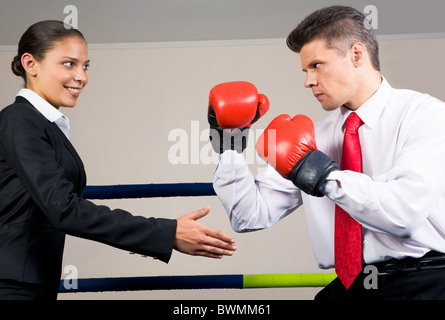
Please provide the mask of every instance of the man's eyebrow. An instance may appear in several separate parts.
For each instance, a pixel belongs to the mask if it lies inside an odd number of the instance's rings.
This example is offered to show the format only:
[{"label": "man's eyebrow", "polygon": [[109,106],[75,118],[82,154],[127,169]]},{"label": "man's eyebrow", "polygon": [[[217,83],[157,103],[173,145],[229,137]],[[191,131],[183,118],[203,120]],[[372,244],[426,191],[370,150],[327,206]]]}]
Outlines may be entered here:
[{"label": "man's eyebrow", "polygon": [[[308,64],[308,68],[314,68],[315,65],[321,63],[322,63],[322,61],[318,59],[316,59],[312,61]],[[306,72],[308,71],[304,68],[302,68],[303,73],[304,72]]]}]

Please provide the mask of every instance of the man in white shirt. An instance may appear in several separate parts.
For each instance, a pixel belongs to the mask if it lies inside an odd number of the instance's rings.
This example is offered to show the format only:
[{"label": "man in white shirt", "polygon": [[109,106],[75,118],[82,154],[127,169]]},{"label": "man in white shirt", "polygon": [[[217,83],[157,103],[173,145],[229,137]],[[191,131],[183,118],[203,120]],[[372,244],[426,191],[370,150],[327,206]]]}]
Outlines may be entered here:
[{"label": "man in white shirt", "polygon": [[379,272],[377,290],[365,288],[363,271],[347,290],[337,278],[319,293],[316,299],[445,299],[445,194],[443,163],[445,156],[445,103],[428,95],[412,91],[394,89],[380,74],[378,44],[373,31],[365,27],[363,14],[350,7],[334,6],[319,10],[310,15],[288,36],[287,43],[290,49],[300,54],[303,71],[308,74],[304,86],[310,88],[324,110],[332,111],[329,116],[315,124],[315,138],[318,149],[340,165],[341,161],[345,119],[354,111],[364,123],[359,129],[362,158],[362,172],[335,169],[321,183],[320,192],[325,196],[317,197],[305,193],[280,175],[271,167],[264,173],[254,177],[249,170],[242,153],[232,150],[221,152],[214,179],[214,188],[228,214],[234,231],[242,232],[268,228],[303,204],[306,212],[311,241],[319,268],[334,268],[334,214],[336,205],[340,206],[362,227],[362,266],[375,265]]}]

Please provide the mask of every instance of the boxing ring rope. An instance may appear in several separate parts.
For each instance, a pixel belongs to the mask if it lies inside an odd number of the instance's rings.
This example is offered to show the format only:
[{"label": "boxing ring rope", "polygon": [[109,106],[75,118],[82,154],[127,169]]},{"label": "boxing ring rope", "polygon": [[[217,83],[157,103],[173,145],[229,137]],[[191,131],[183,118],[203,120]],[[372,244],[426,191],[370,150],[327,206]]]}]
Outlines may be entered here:
[{"label": "boxing ring rope", "polygon": [[[207,289],[238,289],[261,288],[308,287],[324,287],[337,277],[335,273],[293,273],[291,274],[244,274],[208,275],[162,276],[97,278],[74,279],[78,282],[75,287],[65,285],[65,280],[60,280],[59,293],[126,291],[155,290]],[[86,186],[83,196],[86,199],[108,199],[166,197],[209,196],[216,195],[212,183],[167,183],[165,184],[143,184],[96,186]]]},{"label": "boxing ring rope", "polygon": [[330,283],[336,276],[336,274],[330,273],[301,273],[299,274],[262,274],[244,275],[240,274],[220,275],[203,275],[181,276],[159,276],[137,277],[99,278],[78,279],[77,288],[72,288],[63,284],[65,280],[61,280],[59,291],[61,293],[86,292],[132,291],[149,290],[173,290],[196,289],[238,289],[261,288],[311,287],[323,287]]},{"label": "boxing ring rope", "polygon": [[212,183],[167,183],[163,184],[142,184],[120,185],[94,186],[86,186],[83,196],[86,199],[109,199],[132,198],[170,197],[203,196],[212,196],[216,195]]}]

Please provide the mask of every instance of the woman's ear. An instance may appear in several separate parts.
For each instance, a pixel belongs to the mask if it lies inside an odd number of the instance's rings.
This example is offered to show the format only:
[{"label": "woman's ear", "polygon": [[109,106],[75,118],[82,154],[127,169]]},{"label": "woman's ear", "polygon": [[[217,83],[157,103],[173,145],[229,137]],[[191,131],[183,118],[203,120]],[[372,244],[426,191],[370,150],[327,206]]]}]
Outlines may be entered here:
[{"label": "woman's ear", "polygon": [[21,62],[23,67],[27,74],[28,74],[31,76],[35,76],[37,75],[38,67],[38,63],[32,54],[26,53],[24,53],[21,58]]}]

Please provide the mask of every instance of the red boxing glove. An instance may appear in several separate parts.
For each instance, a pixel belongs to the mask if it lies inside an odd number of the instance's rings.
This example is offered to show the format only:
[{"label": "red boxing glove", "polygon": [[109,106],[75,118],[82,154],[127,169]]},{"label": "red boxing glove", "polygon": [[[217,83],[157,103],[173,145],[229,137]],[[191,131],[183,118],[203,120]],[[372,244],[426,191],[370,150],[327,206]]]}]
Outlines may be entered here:
[{"label": "red boxing glove", "polygon": [[310,150],[316,150],[316,144],[314,136],[314,127],[311,119],[303,115],[298,115],[291,119],[289,115],[283,114],[276,117],[268,126],[258,140],[256,146],[257,151],[261,158],[269,163],[284,177],[288,179],[292,169],[299,160]]},{"label": "red boxing glove", "polygon": [[295,185],[308,194],[316,196],[323,196],[319,189],[329,173],[334,170],[339,170],[338,166],[333,160],[317,149],[315,139],[314,126],[312,120],[306,116],[302,115],[298,115],[291,119],[289,115],[280,115],[272,121],[257,141],[256,149],[261,158],[273,166],[281,176],[292,181]]},{"label": "red boxing glove", "polygon": [[269,110],[269,102],[266,96],[262,94],[258,94],[256,87],[252,83],[241,81],[237,81],[235,82],[229,82],[220,84],[216,86],[210,91],[209,100],[209,110],[212,106],[214,111],[217,122],[221,128],[226,129],[242,128],[249,127],[257,120]]},{"label": "red boxing glove", "polygon": [[210,125],[210,140],[213,148],[217,153],[221,153],[227,150],[235,150],[240,153],[244,150],[247,144],[248,131],[249,127],[268,111],[269,107],[269,102],[267,97],[262,94],[258,94],[256,87],[251,83],[242,81],[236,81],[219,84],[210,90],[208,110],[208,121]]}]

